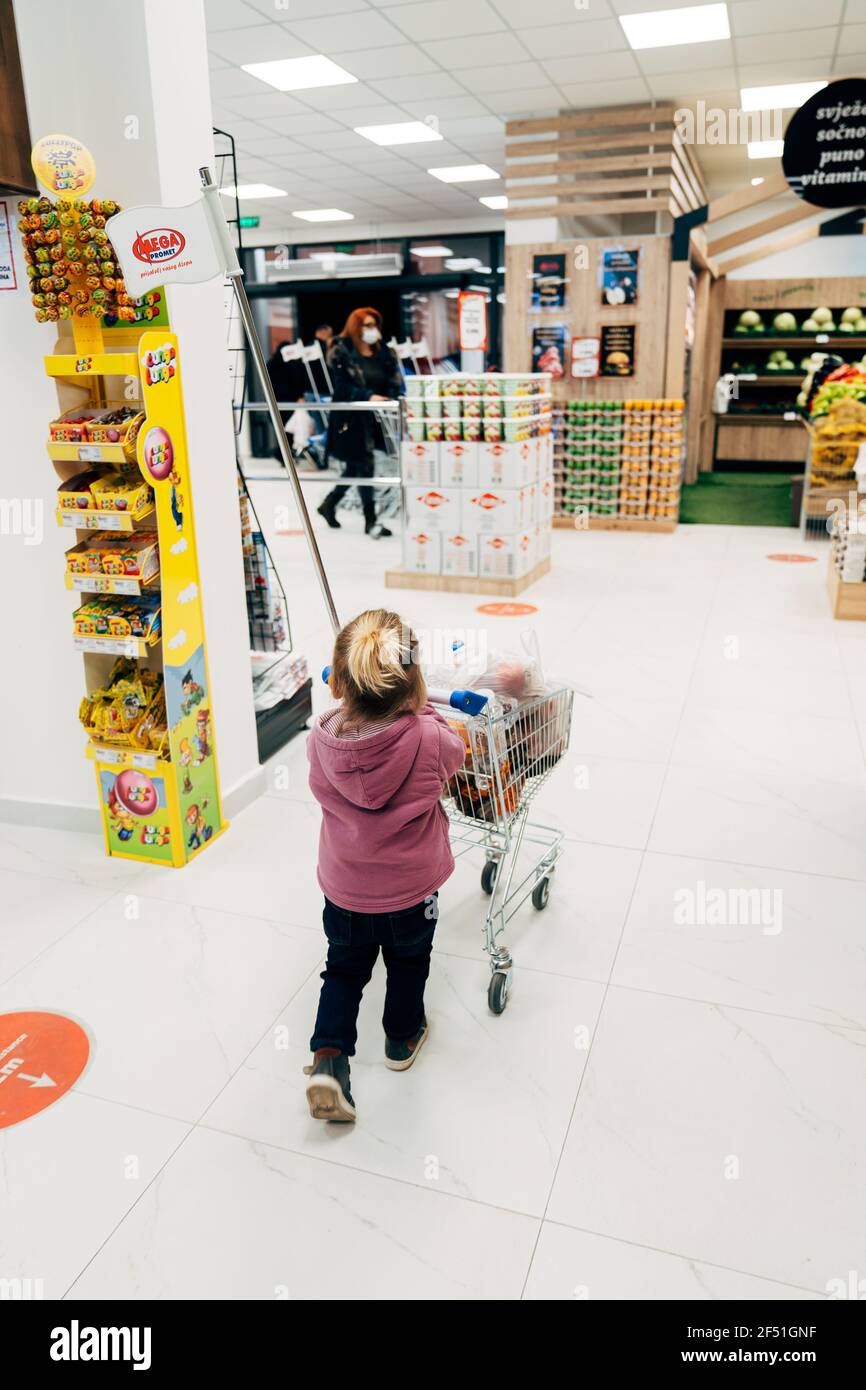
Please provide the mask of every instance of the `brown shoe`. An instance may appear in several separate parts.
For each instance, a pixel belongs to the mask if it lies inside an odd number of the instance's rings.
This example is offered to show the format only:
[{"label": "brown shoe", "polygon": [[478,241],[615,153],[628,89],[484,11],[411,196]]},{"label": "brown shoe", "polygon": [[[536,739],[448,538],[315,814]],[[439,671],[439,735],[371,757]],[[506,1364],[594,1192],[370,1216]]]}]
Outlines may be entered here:
[{"label": "brown shoe", "polygon": [[413,1064],[421,1048],[429,1035],[429,1026],[425,1017],[421,1028],[415,1036],[405,1041],[396,1041],[386,1037],[385,1046],[385,1058],[386,1066],[390,1069],[399,1071],[407,1069]]}]

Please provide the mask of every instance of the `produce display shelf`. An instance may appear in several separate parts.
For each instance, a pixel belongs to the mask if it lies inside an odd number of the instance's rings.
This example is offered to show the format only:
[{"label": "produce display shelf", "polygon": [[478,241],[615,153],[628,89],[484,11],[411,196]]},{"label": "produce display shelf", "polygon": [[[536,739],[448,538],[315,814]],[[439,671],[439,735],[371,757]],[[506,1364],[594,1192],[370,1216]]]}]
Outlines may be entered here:
[{"label": "produce display shelf", "polygon": [[798,373],[772,373],[764,375],[759,375],[748,373],[735,373],[736,380],[742,384],[758,386],[781,384],[788,384],[792,385],[801,383],[805,373]]},{"label": "produce display shelf", "polygon": [[54,461],[86,464],[95,462],[115,464],[128,467],[132,461],[121,444],[61,443],[49,441],[46,446],[49,457]]},{"label": "produce display shelf", "polygon": [[101,764],[108,764],[121,768],[138,768],[166,774],[171,770],[170,760],[160,756],[155,750],[134,748],[127,746],[103,745],[90,741],[85,746],[86,758]]},{"label": "produce display shelf", "polygon": [[84,593],[107,594],[130,596],[145,596],[158,593],[161,584],[158,574],[143,584],[137,579],[121,576],[109,576],[102,574],[66,574],[65,579],[66,588],[72,591]]},{"label": "produce display shelf", "polygon": [[776,335],[769,333],[755,334],[751,333],[722,338],[722,348],[741,347],[746,343],[756,346],[767,346],[771,348],[784,348],[813,345],[823,347],[830,345],[842,347],[866,348],[866,336],[836,332],[829,334],[817,334]]},{"label": "produce display shelf", "polygon": [[754,425],[801,425],[802,417],[792,410],[783,413],[767,412],[756,413],[728,411],[725,415],[719,416],[719,424],[730,423]]},{"label": "produce display shelf", "polygon": [[672,519],[661,519],[619,516],[583,516],[571,514],[553,516],[553,526],[558,529],[618,530],[663,533],[672,533],[677,527],[679,521]]},{"label": "produce display shelf", "polygon": [[97,352],[90,355],[58,354],[48,356],[44,359],[47,376],[55,378],[76,378],[82,376],[118,375],[134,377],[138,382],[139,376],[139,366],[136,352]]},{"label": "produce display shelf", "polygon": [[487,597],[515,598],[550,570],[550,558],[546,557],[525,575],[510,579],[416,573],[400,568],[385,571],[385,584],[387,588],[422,589],[443,592],[469,593]]},{"label": "produce display shelf", "polygon": [[143,658],[160,641],[159,637],[152,640],[135,637],[108,637],[75,635],[73,639],[74,648],[77,652],[92,654],[104,654],[134,658]]},{"label": "produce display shelf", "polygon": [[138,514],[90,509],[56,508],[57,524],[64,529],[117,531],[123,533],[130,533],[136,529],[137,524],[154,520],[155,508],[151,506]]}]

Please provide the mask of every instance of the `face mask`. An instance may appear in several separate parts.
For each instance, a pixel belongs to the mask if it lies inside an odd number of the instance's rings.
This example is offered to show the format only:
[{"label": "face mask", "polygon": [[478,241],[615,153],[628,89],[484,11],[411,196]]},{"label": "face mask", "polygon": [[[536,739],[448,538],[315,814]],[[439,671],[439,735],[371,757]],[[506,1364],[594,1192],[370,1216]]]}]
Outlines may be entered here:
[{"label": "face mask", "polygon": [[364,328],[362,331],[362,339],[366,345],[373,345],[379,341],[380,333],[378,329],[374,327],[372,328]]}]

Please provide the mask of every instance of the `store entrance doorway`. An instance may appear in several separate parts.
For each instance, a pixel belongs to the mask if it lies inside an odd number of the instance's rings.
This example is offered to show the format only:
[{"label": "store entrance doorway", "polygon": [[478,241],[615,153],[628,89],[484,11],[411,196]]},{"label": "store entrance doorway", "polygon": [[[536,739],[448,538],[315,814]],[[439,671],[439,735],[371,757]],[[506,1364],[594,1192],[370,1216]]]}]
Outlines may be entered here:
[{"label": "store entrance doorway", "polygon": [[355,308],[375,307],[383,316],[383,335],[386,342],[393,337],[402,338],[399,290],[367,287],[362,282],[355,286],[343,286],[337,289],[297,290],[296,295],[298,330],[303,342],[312,342],[317,327],[324,323],[330,324],[336,335],[341,333],[348,316]]}]

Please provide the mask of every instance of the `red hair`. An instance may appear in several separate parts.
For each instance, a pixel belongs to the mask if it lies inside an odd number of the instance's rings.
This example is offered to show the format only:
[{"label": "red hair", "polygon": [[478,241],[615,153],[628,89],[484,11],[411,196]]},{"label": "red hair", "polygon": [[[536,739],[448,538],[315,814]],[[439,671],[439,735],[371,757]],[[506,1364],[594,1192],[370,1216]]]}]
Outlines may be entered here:
[{"label": "red hair", "polygon": [[351,339],[356,350],[359,351],[362,340],[362,326],[364,321],[368,316],[374,318],[381,334],[383,323],[382,316],[379,311],[371,307],[355,309],[350,313],[342,330],[342,337]]}]

